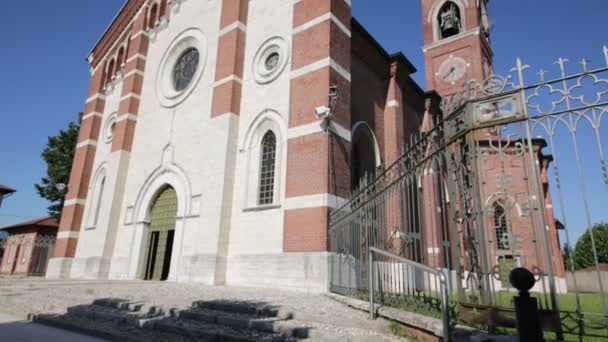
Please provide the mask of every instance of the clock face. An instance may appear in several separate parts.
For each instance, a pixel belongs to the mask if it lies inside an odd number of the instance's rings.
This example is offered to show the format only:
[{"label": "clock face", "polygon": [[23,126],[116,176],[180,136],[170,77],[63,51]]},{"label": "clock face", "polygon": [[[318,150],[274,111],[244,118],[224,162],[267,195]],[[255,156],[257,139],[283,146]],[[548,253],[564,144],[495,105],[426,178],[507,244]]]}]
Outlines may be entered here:
[{"label": "clock face", "polygon": [[464,59],[460,57],[451,56],[447,59],[440,65],[438,70],[435,75],[438,81],[446,84],[450,84],[454,85],[458,81],[463,78],[469,65]]}]

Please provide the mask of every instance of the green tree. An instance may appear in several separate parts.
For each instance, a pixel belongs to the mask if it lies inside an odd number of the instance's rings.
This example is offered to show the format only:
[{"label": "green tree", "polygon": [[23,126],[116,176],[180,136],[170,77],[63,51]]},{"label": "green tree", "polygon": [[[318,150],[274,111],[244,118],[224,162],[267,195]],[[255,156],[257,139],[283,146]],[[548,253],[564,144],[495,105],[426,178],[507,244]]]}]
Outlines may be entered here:
[{"label": "green tree", "polygon": [[576,269],[582,269],[595,266],[595,262],[591,238],[591,232],[592,232],[595,245],[595,250],[597,254],[598,263],[608,263],[608,223],[598,223],[590,230],[588,229],[578,240],[575,247],[573,259],[574,259],[574,264]]},{"label": "green tree", "polygon": [[79,133],[79,123],[70,122],[66,130],[62,130],[55,136],[49,137],[46,148],[42,151],[42,158],[47,164],[47,175],[41,179],[41,183],[33,185],[40,196],[45,199],[51,202],[48,208],[48,212],[49,216],[59,219],[63,208],[66,189],[56,186],[59,184],[68,184]]},{"label": "green tree", "polygon": [[562,250],[562,257],[564,265],[567,271],[571,269],[572,264],[573,260],[572,258],[573,250],[569,243],[565,243]]}]

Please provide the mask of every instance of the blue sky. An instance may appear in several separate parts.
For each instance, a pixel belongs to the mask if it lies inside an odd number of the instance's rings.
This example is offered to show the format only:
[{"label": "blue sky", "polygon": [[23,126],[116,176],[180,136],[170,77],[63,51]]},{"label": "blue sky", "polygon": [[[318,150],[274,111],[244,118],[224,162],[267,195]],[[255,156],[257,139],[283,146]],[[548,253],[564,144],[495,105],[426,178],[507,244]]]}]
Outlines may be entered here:
[{"label": "blue sky", "polygon": [[[83,109],[90,71],[85,61],[86,55],[122,5],[123,0],[86,1],[78,0],[49,1],[45,0],[0,1],[0,182],[17,188],[19,192],[8,200],[0,210],[0,226],[44,215],[47,203],[38,197],[33,186],[45,173],[45,165],[40,157],[48,136],[53,135],[77,117],[77,113]],[[604,0],[587,0],[579,2],[568,0],[492,0],[490,6],[490,15],[495,25],[492,38],[497,72],[503,73],[513,66],[516,57],[521,57],[529,64],[547,69],[554,67],[551,63],[561,55],[574,61],[587,56],[596,67],[603,61],[601,47],[608,42],[608,21],[604,19],[608,6]],[[413,77],[424,87],[420,2],[416,0],[353,0],[354,15],[389,52],[403,51],[420,71]]]}]

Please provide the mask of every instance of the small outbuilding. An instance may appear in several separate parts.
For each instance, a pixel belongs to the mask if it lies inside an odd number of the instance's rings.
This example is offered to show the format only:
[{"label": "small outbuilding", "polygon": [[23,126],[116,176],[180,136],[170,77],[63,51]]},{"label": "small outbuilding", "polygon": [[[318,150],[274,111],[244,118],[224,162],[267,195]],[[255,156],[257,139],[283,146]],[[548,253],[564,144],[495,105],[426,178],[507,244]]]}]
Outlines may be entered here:
[{"label": "small outbuilding", "polygon": [[56,219],[49,217],[45,217],[33,220],[2,228],[0,230],[8,233],[8,237],[0,242],[0,275],[45,276],[48,261],[52,255],[56,239],[58,228],[58,223]]}]

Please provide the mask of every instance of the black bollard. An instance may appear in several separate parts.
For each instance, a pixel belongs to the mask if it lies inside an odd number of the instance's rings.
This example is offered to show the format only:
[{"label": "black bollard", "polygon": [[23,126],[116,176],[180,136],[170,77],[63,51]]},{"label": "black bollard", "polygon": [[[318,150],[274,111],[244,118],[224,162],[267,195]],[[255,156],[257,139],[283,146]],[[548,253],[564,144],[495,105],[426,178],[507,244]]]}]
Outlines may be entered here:
[{"label": "black bollard", "polygon": [[518,334],[521,342],[536,342],[545,341],[540,323],[540,317],[537,304],[537,299],[531,297],[529,291],[535,285],[535,279],[533,274],[528,269],[522,268],[516,268],[511,271],[510,276],[510,281],[513,286],[519,290],[519,296],[514,298],[514,304],[516,315]]}]

